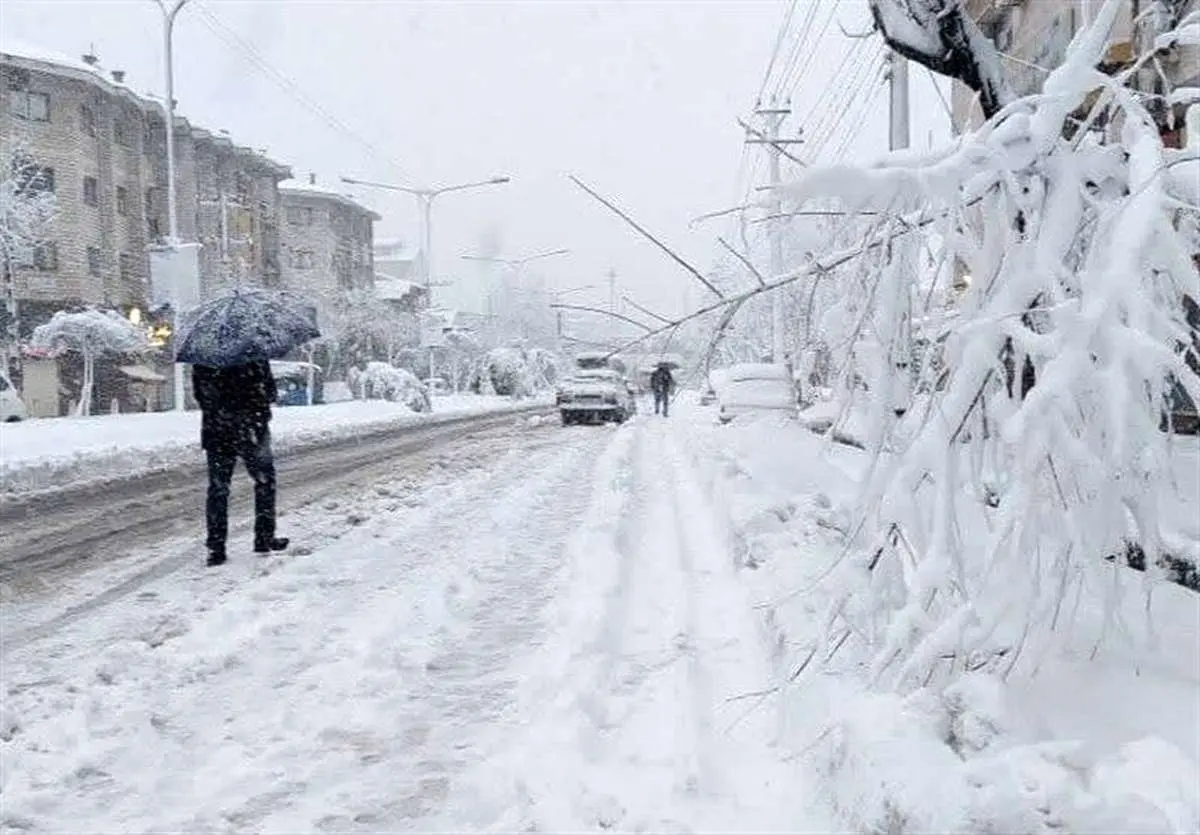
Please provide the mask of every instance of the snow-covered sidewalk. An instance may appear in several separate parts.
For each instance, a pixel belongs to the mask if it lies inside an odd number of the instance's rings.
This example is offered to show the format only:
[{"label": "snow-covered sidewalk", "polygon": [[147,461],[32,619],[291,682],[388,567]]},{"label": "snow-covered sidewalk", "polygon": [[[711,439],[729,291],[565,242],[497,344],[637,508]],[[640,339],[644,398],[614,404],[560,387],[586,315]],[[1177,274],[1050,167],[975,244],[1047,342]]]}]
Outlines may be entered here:
[{"label": "snow-covered sidewalk", "polygon": [[[102,481],[169,469],[202,460],[198,446],[200,414],[190,411],[33,420],[15,424],[0,424],[0,493],[52,489],[87,481]],[[276,445],[280,450],[351,437],[356,434],[409,425],[424,425],[471,415],[523,410],[550,403],[546,398],[519,401],[493,396],[452,395],[435,398],[433,414],[417,414],[400,404],[383,401],[354,401],[310,407],[275,408],[272,429]]]},{"label": "snow-covered sidewalk", "polygon": [[[764,700],[786,711],[785,744],[802,755],[813,793],[835,813],[835,827],[860,831],[951,832],[1193,833],[1200,825],[1200,595],[1167,583],[1153,594],[1154,633],[1146,628],[1145,597],[1131,590],[1120,604],[1118,626],[1106,635],[1100,607],[1072,595],[1056,640],[1019,651],[1006,677],[979,671],[944,691],[922,688],[903,694],[868,688],[869,655],[848,633],[834,656],[815,655],[836,591],[827,582],[846,556],[845,537],[856,527],[855,500],[869,460],[865,453],[815,436],[798,421],[771,417],[741,419],[726,427],[715,426],[710,411],[680,409],[681,419],[690,421],[688,448],[711,495],[730,520],[738,561],[754,569],[739,574],[776,646],[787,685]],[[1179,530],[1196,523],[1196,438],[1178,438],[1181,473]],[[1134,589],[1142,576],[1129,573]],[[1006,625],[1018,636],[1022,624]]]}]

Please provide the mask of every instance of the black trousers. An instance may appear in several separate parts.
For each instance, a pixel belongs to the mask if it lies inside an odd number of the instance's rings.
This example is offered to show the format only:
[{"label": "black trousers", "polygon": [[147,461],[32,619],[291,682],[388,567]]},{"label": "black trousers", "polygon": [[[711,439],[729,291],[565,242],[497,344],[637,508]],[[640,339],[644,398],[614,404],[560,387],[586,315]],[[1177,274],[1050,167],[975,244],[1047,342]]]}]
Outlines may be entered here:
[{"label": "black trousers", "polygon": [[654,391],[655,407],[655,414],[661,414],[668,417],[670,397],[668,391]]},{"label": "black trousers", "polygon": [[249,430],[226,442],[213,444],[206,452],[209,478],[206,509],[207,531],[207,545],[210,550],[225,549],[228,533],[228,506],[232,476],[239,457],[244,463],[247,471],[254,483],[255,543],[267,543],[276,536],[276,473],[269,431],[264,429],[260,431]]}]

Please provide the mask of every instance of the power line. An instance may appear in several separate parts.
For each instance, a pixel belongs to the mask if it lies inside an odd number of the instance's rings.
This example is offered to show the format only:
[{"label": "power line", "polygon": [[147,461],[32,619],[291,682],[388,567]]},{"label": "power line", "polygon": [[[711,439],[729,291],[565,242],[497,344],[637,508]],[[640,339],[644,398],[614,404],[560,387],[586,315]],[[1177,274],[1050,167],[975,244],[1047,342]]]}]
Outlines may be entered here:
[{"label": "power line", "polygon": [[[837,3],[832,3],[828,14],[811,47],[803,58],[803,63],[800,63],[798,68],[793,64],[793,72],[788,75],[783,82],[783,86],[789,93],[795,89],[811,68],[816,57],[820,52],[819,48],[838,13]],[[814,9],[820,4],[815,2]]]},{"label": "power line", "polygon": [[380,160],[402,172],[403,166],[324,107],[314,98],[306,93],[290,76],[275,67],[251,44],[225,23],[203,3],[196,3],[194,7],[207,27],[228,46],[241,53],[248,62],[271,80],[303,106],[335,130],[353,139]]},{"label": "power line", "polygon": [[854,99],[860,89],[864,72],[869,71],[876,62],[875,57],[862,55],[862,42],[858,42],[857,49],[854,53],[853,67],[849,72],[839,71],[835,78],[846,79],[844,83],[827,85],[810,118],[810,143],[807,149],[811,155],[810,159],[815,159],[822,149],[831,125],[836,123],[845,113],[846,105]]},{"label": "power line", "polygon": [[873,101],[875,95],[870,91],[878,81],[878,75],[885,59],[881,46],[876,57],[869,60],[851,84],[853,85],[850,93],[834,108],[830,111],[832,116],[824,126],[820,137],[817,141],[817,154],[824,152],[832,139],[836,136],[838,127],[848,125],[850,130],[857,130],[858,124],[845,118],[848,111],[857,105],[861,107],[860,97],[865,95],[866,101]]},{"label": "power line", "polygon": [[876,100],[878,96],[877,90],[873,95],[869,93],[863,97],[858,109],[847,122],[850,127],[844,134],[835,152],[835,161],[843,159],[853,141],[859,134],[858,127],[870,112],[874,109]]},{"label": "power line", "polygon": [[[865,41],[856,41],[850,48],[844,51],[842,58],[832,77],[833,81],[846,77],[849,65],[853,60],[855,69],[864,58],[862,53],[865,47]],[[834,83],[826,83],[816,101],[809,111],[807,122],[811,130],[814,122],[823,111],[827,99],[836,89]]]},{"label": "power line", "polygon": [[756,100],[761,101],[778,58],[782,44],[785,38],[797,5],[798,0],[792,0],[788,7],[784,18],[780,26],[771,56],[765,72],[757,95]]},{"label": "power line", "polygon": [[804,53],[804,48],[807,43],[813,21],[822,0],[810,0],[807,12],[802,22],[800,31],[796,37],[774,91],[777,97],[782,97],[783,92],[790,86],[786,80],[791,77],[800,58]]},{"label": "power line", "polygon": [[853,130],[855,125],[844,120],[847,112],[859,102],[859,97],[875,83],[877,74],[882,64],[883,49],[881,45],[875,56],[866,60],[861,66],[847,86],[846,91],[827,112],[819,128],[811,150],[814,160],[823,152],[840,124],[850,124]]}]

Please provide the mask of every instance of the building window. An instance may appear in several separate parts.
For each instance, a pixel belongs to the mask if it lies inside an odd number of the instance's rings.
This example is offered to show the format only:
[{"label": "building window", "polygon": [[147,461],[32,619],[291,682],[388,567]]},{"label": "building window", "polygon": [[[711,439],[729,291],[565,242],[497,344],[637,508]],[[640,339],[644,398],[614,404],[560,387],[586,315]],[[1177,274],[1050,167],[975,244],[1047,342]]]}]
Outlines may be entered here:
[{"label": "building window", "polygon": [[128,192],[126,188],[118,186],[116,189],[116,209],[119,216],[127,216],[129,212],[129,207]]},{"label": "building window", "polygon": [[95,110],[90,106],[86,104],[82,104],[80,108],[81,128],[86,135],[93,137],[97,137],[97,122]]},{"label": "building window", "polygon": [[101,276],[101,250],[97,247],[87,247],[87,253],[88,273],[95,278]]},{"label": "building window", "polygon": [[12,115],[18,118],[30,121],[48,122],[50,118],[50,99],[49,94],[15,89],[9,91],[9,110]]},{"label": "building window", "polygon": [[56,243],[48,242],[29,247],[20,257],[20,264],[24,267],[44,272],[57,271],[58,264]]},{"label": "building window", "polygon": [[310,250],[293,250],[290,254],[290,263],[293,268],[301,270],[309,270],[314,268],[314,253]]},{"label": "building window", "polygon": [[135,271],[133,256],[127,253],[119,253],[119,276],[122,281],[128,281],[132,279]]},{"label": "building window", "polygon": [[83,199],[86,205],[95,207],[99,204],[98,187],[98,182],[97,178],[89,176],[85,176],[83,180]]},{"label": "building window", "polygon": [[129,123],[126,119],[118,117],[114,122],[114,136],[116,143],[124,147],[131,147],[133,139]]},{"label": "building window", "polygon": [[288,224],[295,226],[311,226],[314,222],[314,213],[312,207],[288,207],[286,213]]}]

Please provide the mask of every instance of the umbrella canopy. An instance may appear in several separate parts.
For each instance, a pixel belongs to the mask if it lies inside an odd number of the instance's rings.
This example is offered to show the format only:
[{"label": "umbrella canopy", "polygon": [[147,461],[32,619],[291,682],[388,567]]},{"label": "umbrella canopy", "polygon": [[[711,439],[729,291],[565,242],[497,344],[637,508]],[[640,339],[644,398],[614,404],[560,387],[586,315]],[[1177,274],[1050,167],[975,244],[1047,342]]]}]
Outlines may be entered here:
[{"label": "umbrella canopy", "polygon": [[220,367],[230,367],[258,361],[282,358],[299,345],[319,337],[316,307],[301,296],[283,291],[239,290],[203,303],[183,316],[177,343],[176,358],[178,362]]}]

